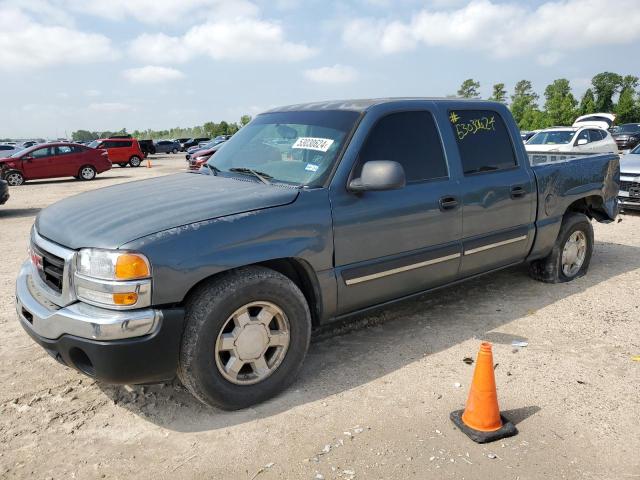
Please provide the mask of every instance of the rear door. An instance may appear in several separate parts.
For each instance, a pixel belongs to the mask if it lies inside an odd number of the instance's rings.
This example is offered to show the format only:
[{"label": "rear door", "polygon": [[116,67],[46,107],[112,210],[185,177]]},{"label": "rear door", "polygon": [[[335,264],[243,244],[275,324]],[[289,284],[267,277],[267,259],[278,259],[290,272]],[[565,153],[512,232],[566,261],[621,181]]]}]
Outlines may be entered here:
[{"label": "rear door", "polygon": [[459,202],[459,188],[448,166],[441,139],[431,108],[432,102],[426,102],[421,110],[368,113],[360,128],[370,133],[361,142],[349,179],[358,178],[364,162],[375,160],[393,160],[404,166],[407,182],[405,188],[388,191],[354,193],[347,190],[348,180],[341,179],[338,185],[332,185],[330,192],[334,229],[335,263],[338,281],[338,308],[341,314],[427,289],[454,280],[460,263],[462,218]]},{"label": "rear door", "polygon": [[460,276],[465,277],[524,260],[530,248],[534,234],[535,208],[537,196],[533,175],[528,166],[520,163],[526,161],[526,155],[516,156],[514,132],[510,132],[500,114],[490,109],[449,110],[450,124],[454,134],[463,170],[461,181],[463,226],[462,236],[463,253]]},{"label": "rear door", "polygon": [[79,171],[80,166],[79,164],[80,160],[79,147],[68,145],[59,145],[55,147],[55,152],[54,163],[63,176],[77,176]]}]

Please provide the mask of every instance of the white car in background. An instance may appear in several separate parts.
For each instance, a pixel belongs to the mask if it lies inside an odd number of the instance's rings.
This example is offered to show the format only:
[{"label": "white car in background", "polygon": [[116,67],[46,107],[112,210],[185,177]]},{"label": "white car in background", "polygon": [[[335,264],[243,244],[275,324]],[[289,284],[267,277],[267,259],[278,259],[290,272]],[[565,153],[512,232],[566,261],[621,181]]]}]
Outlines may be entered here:
[{"label": "white car in background", "polygon": [[554,127],[542,130],[528,140],[525,145],[527,152],[548,152],[581,153],[617,153],[618,149],[615,141],[609,132],[605,129],[590,124],[586,126],[572,127]]},{"label": "white car in background", "polygon": [[601,128],[605,130],[610,129],[613,125],[615,121],[616,115],[608,113],[594,113],[592,114],[584,115],[577,118],[574,123],[573,127],[589,126],[593,126]]},{"label": "white car in background", "polygon": [[4,143],[6,144],[0,144],[0,158],[5,158],[21,150],[21,148],[17,148],[15,144],[11,145],[11,144]]}]

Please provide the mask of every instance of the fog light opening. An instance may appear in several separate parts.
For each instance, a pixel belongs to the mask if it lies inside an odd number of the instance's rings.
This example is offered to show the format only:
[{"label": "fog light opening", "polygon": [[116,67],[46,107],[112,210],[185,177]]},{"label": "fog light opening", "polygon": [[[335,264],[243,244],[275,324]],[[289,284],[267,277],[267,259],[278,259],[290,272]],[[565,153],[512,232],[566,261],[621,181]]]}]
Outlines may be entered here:
[{"label": "fog light opening", "polygon": [[74,367],[82,372],[87,375],[93,377],[95,376],[95,369],[91,361],[84,351],[74,346],[69,352],[69,357],[72,362]]}]

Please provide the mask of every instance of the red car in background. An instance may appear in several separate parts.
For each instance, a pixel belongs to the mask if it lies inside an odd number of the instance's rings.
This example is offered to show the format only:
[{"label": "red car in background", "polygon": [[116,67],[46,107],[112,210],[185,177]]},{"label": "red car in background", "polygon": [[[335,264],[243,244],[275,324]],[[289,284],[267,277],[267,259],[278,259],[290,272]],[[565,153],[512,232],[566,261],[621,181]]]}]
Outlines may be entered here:
[{"label": "red car in background", "polygon": [[132,167],[140,167],[142,160],[145,156],[141,148],[137,139],[129,137],[119,137],[115,138],[98,139],[90,143],[88,147],[107,150],[109,158],[113,164],[117,164],[121,167],[126,167],[128,163]]},{"label": "red car in background", "polygon": [[189,158],[187,160],[188,169],[196,171],[200,169],[218,149],[220,149],[225,142],[222,142],[209,149],[197,151],[197,153],[193,155]]},{"label": "red car in background", "polygon": [[93,180],[97,174],[111,169],[112,165],[105,150],[98,150],[74,143],[52,143],[48,144],[39,144],[25,149],[5,158],[0,158],[0,177],[7,181],[10,186],[18,186],[29,180],[65,177],[74,177],[81,180]]}]

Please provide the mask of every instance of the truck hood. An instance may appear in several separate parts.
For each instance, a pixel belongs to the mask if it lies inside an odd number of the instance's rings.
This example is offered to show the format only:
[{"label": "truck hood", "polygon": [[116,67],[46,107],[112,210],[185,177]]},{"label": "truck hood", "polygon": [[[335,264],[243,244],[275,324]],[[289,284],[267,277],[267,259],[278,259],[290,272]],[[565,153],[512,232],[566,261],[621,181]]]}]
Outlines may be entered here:
[{"label": "truck hood", "polygon": [[629,154],[621,156],[620,161],[620,169],[621,175],[626,176],[640,176],[640,154]]},{"label": "truck hood", "polygon": [[58,244],[74,249],[86,247],[103,248],[116,248],[135,239],[173,228],[193,223],[292,203],[298,197],[298,190],[290,187],[258,183],[254,181],[188,173],[182,173],[152,179],[125,183],[84,193],[62,200],[41,211],[36,220],[36,227],[39,234]]}]

